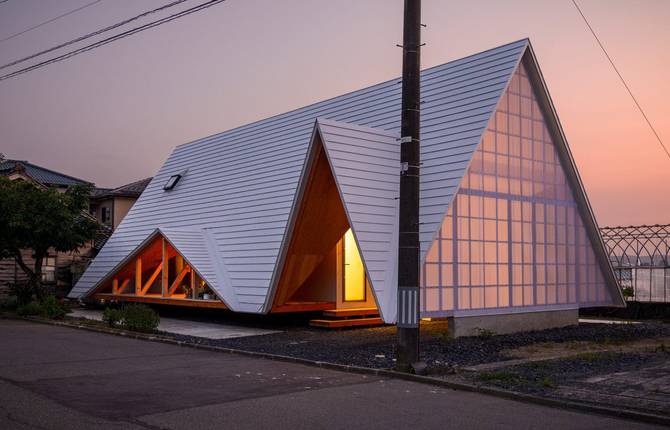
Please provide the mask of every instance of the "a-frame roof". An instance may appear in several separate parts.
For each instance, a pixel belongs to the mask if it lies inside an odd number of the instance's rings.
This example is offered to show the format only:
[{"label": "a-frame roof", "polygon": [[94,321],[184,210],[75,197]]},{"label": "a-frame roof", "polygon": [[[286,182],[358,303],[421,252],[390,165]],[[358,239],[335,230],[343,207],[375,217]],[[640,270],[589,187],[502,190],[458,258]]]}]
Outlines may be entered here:
[{"label": "a-frame roof", "polygon": [[[266,298],[272,285],[280,251],[284,243],[289,220],[316,119],[321,118],[398,133],[400,126],[400,81],[395,79],[177,147],[159,171],[95,260],[71,292],[71,297],[81,297],[89,292],[156,228],[204,229],[210,237],[220,266],[227,272],[229,285],[211,285],[218,291],[225,290],[235,298],[229,302],[232,310],[247,312],[267,312]],[[529,46],[528,39],[516,42],[422,71],[422,137],[421,220],[420,234],[422,253],[426,252],[488,123],[510,78]],[[182,174],[183,178],[172,191],[163,191],[163,185],[173,174]]]},{"label": "a-frame roof", "polygon": [[316,122],[311,145],[322,144],[359,251],[381,315],[385,321],[394,321],[396,312],[395,297],[397,277],[398,245],[398,207],[400,160],[399,134],[393,132],[323,119]]}]

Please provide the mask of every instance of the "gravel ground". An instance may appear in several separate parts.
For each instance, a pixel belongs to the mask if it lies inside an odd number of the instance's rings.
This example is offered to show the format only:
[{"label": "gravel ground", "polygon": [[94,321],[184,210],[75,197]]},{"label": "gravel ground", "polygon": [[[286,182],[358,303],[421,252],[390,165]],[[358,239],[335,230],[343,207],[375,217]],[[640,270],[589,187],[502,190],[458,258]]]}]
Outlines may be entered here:
[{"label": "gravel ground", "polygon": [[[423,360],[436,371],[446,366],[467,366],[509,360],[501,351],[533,344],[547,342],[590,341],[594,342],[613,343],[636,339],[670,336],[670,324],[650,323],[629,325],[591,324],[505,335],[470,337],[451,339],[446,336],[446,324],[441,322],[422,323],[422,337],[421,348]],[[180,340],[259,352],[263,352],[338,363],[378,368],[392,368],[396,328],[386,326],[373,328],[329,331],[325,330],[293,327],[282,333],[233,339],[214,340],[174,335]]]},{"label": "gravel ground", "polygon": [[550,395],[551,389],[561,386],[571,385],[579,381],[599,375],[635,371],[662,363],[670,358],[667,352],[631,353],[603,352],[596,353],[592,352],[577,355],[573,357],[536,362],[507,367],[498,371],[470,373],[463,375],[470,381],[533,394]]}]

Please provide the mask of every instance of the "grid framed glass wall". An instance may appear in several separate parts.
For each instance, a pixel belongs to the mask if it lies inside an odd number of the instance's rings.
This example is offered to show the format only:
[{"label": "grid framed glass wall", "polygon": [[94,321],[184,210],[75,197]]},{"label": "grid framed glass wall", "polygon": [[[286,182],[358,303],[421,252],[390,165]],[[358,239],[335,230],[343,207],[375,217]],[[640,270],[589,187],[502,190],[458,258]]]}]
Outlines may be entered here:
[{"label": "grid framed glass wall", "polygon": [[603,276],[597,263],[574,199],[526,71],[522,64],[516,72],[474,156],[439,232],[426,257],[422,274],[422,312],[426,315],[449,314],[456,310],[463,311],[520,307],[554,307],[580,303],[604,303],[610,301]]}]

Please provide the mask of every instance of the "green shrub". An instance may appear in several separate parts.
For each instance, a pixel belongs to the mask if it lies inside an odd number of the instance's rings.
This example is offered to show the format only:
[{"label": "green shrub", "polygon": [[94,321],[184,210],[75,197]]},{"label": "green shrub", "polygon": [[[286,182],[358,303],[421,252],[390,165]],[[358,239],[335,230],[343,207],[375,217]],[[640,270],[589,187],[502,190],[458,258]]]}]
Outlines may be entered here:
[{"label": "green shrub", "polygon": [[553,388],[557,385],[556,384],[554,380],[551,376],[545,376],[542,380],[541,382],[543,387],[548,388]]},{"label": "green shrub", "polygon": [[5,310],[12,311],[17,309],[18,305],[18,303],[16,297],[11,297],[11,296],[4,299],[0,302],[0,310]]},{"label": "green shrub", "polygon": [[11,294],[16,298],[18,305],[26,305],[30,303],[33,297],[34,289],[29,282],[21,281],[23,282],[9,283],[8,286]]},{"label": "green shrub", "polygon": [[38,315],[42,313],[42,308],[39,303],[35,302],[31,302],[27,304],[22,305],[17,308],[17,314],[21,316],[33,316]]},{"label": "green shrub", "polygon": [[53,295],[48,295],[42,300],[40,304],[41,310],[40,314],[46,318],[53,319],[60,319],[64,317],[69,310]]},{"label": "green shrub", "polygon": [[121,324],[124,318],[124,314],[122,309],[111,308],[107,307],[103,312],[102,320],[110,327],[114,327]]},{"label": "green shrub", "polygon": [[156,330],[160,321],[159,315],[152,309],[147,306],[140,304],[128,304],[123,310],[123,318],[122,327],[129,330],[144,332],[152,332]]}]

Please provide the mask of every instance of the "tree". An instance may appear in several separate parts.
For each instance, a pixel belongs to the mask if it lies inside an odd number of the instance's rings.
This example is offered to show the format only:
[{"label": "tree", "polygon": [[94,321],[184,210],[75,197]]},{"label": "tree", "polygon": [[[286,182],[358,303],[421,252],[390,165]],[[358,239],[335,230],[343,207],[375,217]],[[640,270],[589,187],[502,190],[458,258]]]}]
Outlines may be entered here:
[{"label": "tree", "polygon": [[[60,252],[76,251],[89,241],[94,239],[98,228],[98,223],[86,215],[90,186],[76,185],[71,187],[64,193],[60,193],[54,189],[39,187],[21,180],[11,181],[6,178],[0,178],[0,258],[13,258],[28,278],[25,288],[29,289],[28,298],[35,294],[38,298],[43,295],[42,280],[42,269],[43,261],[50,249]],[[28,249],[32,251],[33,264],[24,261],[21,251]]]}]

